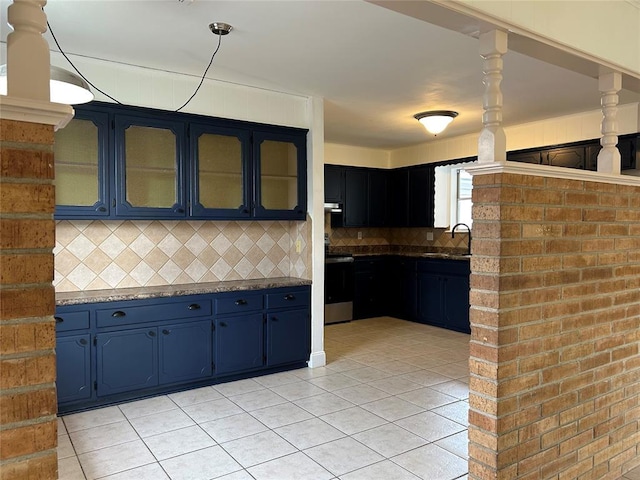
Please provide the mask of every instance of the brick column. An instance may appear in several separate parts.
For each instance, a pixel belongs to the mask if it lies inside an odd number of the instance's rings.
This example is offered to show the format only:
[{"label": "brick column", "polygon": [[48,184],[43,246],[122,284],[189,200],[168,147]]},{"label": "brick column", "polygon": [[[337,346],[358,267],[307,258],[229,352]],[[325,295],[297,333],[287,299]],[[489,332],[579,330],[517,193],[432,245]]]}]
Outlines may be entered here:
[{"label": "brick column", "polygon": [[53,248],[55,244],[55,228],[52,216],[54,208],[53,167],[53,126],[2,119],[0,123],[0,446],[0,479],[57,479],[57,432],[55,380],[56,372],[55,354],[54,291],[52,284],[53,268]]},{"label": "brick column", "polygon": [[590,173],[563,173],[561,168],[512,166],[474,172],[474,252],[471,281],[471,324],[469,444],[469,478],[474,480],[507,479],[603,480],[620,478],[624,473],[640,464],[640,181]]}]

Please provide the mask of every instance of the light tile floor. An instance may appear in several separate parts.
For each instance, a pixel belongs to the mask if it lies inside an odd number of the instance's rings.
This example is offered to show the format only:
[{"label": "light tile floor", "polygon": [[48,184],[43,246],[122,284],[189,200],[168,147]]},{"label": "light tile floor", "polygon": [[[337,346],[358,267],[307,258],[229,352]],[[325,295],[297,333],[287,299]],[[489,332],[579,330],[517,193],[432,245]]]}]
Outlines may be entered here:
[{"label": "light tile floor", "polygon": [[[467,479],[468,335],[384,317],[327,326],[325,330],[326,367],[291,371],[177,393],[66,416],[59,420],[59,470],[61,480],[109,479],[114,480],[406,480],[414,479],[445,480]],[[631,480],[640,480],[640,468],[624,477]]]}]

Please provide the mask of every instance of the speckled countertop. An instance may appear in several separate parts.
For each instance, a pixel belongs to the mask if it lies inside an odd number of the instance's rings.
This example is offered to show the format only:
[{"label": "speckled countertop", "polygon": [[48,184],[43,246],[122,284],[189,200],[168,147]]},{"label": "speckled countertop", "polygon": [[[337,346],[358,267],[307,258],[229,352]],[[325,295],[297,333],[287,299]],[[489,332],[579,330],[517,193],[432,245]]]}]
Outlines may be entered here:
[{"label": "speckled countertop", "polygon": [[396,256],[420,258],[431,258],[453,260],[463,260],[470,261],[470,255],[465,254],[461,254],[438,252],[402,252],[400,253],[396,252],[394,253],[357,253],[351,254],[355,257],[388,256]]},{"label": "speckled countertop", "polygon": [[419,258],[433,258],[470,261],[470,255],[466,254],[466,250],[447,248],[430,247],[428,252],[425,247],[415,246],[400,246],[377,245],[373,246],[359,246],[337,247],[329,247],[329,254],[347,254],[355,257],[370,256],[401,256]]},{"label": "speckled countertop", "polygon": [[112,301],[169,297],[199,294],[204,294],[263,289],[312,285],[310,280],[292,277],[280,277],[274,278],[213,282],[173,285],[92,290],[73,292],[56,292],[56,305],[61,306]]}]

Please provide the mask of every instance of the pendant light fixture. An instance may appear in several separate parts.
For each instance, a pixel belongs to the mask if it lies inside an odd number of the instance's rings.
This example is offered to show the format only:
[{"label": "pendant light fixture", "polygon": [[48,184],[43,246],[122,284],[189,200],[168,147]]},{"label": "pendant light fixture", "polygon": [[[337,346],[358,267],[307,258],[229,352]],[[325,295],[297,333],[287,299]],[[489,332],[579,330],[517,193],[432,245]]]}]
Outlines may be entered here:
[{"label": "pendant light fixture", "polygon": [[[94,97],[87,82],[80,77],[62,68],[51,65],[50,68],[50,102],[72,105],[90,102]],[[7,65],[0,65],[0,94],[7,95]]]},{"label": "pendant light fixture", "polygon": [[437,110],[433,111],[428,111],[415,114],[414,117],[425,127],[427,131],[435,135],[441,133],[452,122],[454,118],[458,116],[458,113],[454,111],[442,110]]}]

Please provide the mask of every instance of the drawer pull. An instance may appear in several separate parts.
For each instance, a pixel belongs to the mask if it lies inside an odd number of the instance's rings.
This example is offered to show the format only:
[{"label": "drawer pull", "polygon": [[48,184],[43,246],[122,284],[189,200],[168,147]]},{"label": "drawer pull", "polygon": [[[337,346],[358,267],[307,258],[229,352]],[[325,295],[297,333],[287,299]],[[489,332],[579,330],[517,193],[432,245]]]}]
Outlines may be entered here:
[{"label": "drawer pull", "polygon": [[54,318],[56,322],[56,324],[62,323],[65,320],[62,317],[56,316]]},{"label": "drawer pull", "polygon": [[87,345],[87,343],[88,343],[86,339],[82,338],[84,339],[80,339],[79,343],[82,345]]},{"label": "drawer pull", "polygon": [[126,313],[122,311],[114,311],[111,316],[115,318],[118,318],[126,316]]},{"label": "drawer pull", "polygon": [[224,322],[222,322],[218,325],[220,325],[220,327],[227,327],[227,324]]},{"label": "drawer pull", "polygon": [[162,333],[165,335],[169,335],[171,333],[170,330],[164,329],[163,328]]},{"label": "drawer pull", "polygon": [[296,298],[294,294],[288,294],[284,296],[284,298],[285,300],[290,301],[295,300],[295,298]]},{"label": "drawer pull", "polygon": [[201,306],[198,304],[190,304],[187,308],[192,311],[201,309]]},{"label": "drawer pull", "polygon": [[154,331],[149,331],[148,334],[150,337],[154,337],[156,336],[156,332]]},{"label": "drawer pull", "polygon": [[240,299],[235,301],[235,304],[239,306],[242,306],[247,304],[247,301],[244,299]]}]

